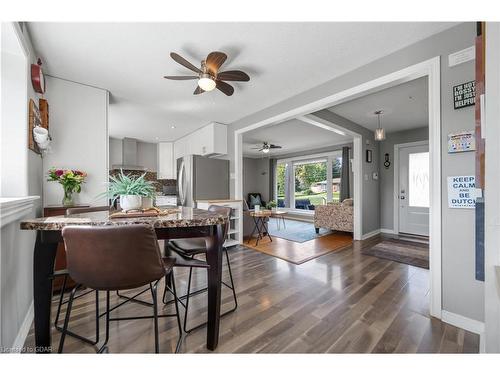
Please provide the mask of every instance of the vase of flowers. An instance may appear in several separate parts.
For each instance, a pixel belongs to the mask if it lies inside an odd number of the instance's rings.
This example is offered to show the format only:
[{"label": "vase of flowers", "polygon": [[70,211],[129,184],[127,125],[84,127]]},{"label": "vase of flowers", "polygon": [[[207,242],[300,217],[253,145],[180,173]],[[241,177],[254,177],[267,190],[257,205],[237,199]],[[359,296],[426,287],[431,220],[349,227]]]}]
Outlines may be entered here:
[{"label": "vase of flowers", "polygon": [[88,177],[86,173],[78,170],[62,169],[51,168],[48,172],[48,177],[47,181],[54,181],[59,183],[62,185],[64,192],[62,203],[65,207],[74,205],[73,193],[81,193],[81,185],[85,182],[85,178]]},{"label": "vase of flowers", "polygon": [[116,176],[110,176],[110,181],[108,190],[105,194],[112,200],[112,205],[119,198],[120,202],[120,206],[123,211],[136,210],[143,208],[146,208],[142,206],[148,206],[148,202],[152,202],[152,199],[155,195],[155,187],[153,183],[145,179],[145,172],[142,176],[125,175],[121,169],[119,174]]}]

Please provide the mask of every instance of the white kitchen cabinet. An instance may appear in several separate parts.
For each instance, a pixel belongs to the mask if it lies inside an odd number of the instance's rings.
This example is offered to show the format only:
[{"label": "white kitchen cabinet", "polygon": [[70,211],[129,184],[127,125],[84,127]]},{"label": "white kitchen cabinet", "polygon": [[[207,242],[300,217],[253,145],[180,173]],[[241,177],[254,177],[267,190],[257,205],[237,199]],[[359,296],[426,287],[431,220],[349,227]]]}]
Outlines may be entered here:
[{"label": "white kitchen cabinet", "polygon": [[211,123],[176,141],[174,145],[174,162],[180,157],[193,154],[196,155],[208,156],[223,155],[227,154],[227,126],[219,123]]},{"label": "white kitchen cabinet", "polygon": [[176,179],[176,169],[174,165],[174,144],[171,142],[158,142],[158,148],[157,152],[158,156],[158,179]]}]

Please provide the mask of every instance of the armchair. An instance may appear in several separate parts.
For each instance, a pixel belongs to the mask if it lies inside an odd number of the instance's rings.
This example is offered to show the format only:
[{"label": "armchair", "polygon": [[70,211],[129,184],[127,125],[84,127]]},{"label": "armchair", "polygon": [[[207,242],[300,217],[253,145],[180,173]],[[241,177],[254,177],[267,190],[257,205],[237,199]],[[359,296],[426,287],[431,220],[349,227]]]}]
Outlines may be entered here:
[{"label": "armchair", "polygon": [[325,205],[316,206],[314,214],[314,224],[316,233],[319,233],[319,228],[325,228],[333,230],[349,232],[353,232],[353,200],[350,198],[345,200],[341,203],[329,203]]}]

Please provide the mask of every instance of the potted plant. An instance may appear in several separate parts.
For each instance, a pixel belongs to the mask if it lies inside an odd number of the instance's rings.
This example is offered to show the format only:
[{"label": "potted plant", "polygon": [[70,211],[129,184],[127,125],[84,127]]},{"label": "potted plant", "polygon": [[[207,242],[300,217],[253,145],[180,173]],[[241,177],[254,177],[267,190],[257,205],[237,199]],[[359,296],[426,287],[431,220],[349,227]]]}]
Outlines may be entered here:
[{"label": "potted plant", "polygon": [[120,174],[116,176],[110,176],[110,181],[107,193],[108,197],[112,200],[112,205],[119,197],[120,201],[120,207],[125,211],[144,208],[148,208],[152,207],[152,200],[155,195],[155,188],[152,182],[145,180],[145,173],[139,177],[131,176],[124,174],[122,170],[120,170]]},{"label": "potted plant", "polygon": [[272,200],[267,203],[266,208],[271,210],[274,211],[275,211],[277,206],[276,201]]},{"label": "potted plant", "polygon": [[88,177],[86,173],[78,170],[62,169],[51,168],[48,172],[48,176],[47,181],[54,181],[60,183],[63,187],[64,192],[64,196],[62,201],[62,205],[66,207],[74,205],[73,193],[81,193],[81,184],[85,182],[85,178]]}]

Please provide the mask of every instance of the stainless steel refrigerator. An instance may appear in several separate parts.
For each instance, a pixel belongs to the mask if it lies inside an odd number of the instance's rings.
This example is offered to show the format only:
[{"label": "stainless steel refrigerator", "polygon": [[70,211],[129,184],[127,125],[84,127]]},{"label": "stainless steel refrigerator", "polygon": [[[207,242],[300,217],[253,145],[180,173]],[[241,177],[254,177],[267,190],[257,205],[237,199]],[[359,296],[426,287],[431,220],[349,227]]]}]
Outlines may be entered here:
[{"label": "stainless steel refrigerator", "polygon": [[229,199],[229,180],[230,176],[229,167],[229,160],[215,159],[205,157],[197,155],[189,155],[177,159],[177,192],[178,206],[196,207],[196,200],[217,199]]}]

